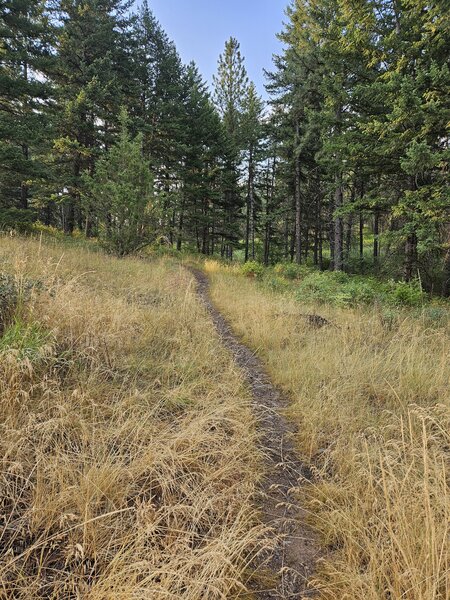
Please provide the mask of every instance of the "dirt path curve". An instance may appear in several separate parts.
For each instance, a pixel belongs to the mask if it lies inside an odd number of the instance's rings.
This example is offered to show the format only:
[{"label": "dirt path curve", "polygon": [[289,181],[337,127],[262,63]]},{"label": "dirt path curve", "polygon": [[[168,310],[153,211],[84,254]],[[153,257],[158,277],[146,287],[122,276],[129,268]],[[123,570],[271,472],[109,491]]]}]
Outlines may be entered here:
[{"label": "dirt path curve", "polygon": [[196,269],[190,269],[197,282],[198,294],[209,312],[226,348],[231,351],[237,364],[242,370],[251,389],[266,459],[266,476],[262,484],[261,505],[264,522],[271,526],[280,539],[274,552],[268,557],[265,565],[274,575],[274,589],[257,590],[254,595],[261,600],[288,600],[313,597],[316,593],[306,585],[319,554],[313,533],[305,524],[305,513],[296,503],[293,491],[308,477],[308,473],[294,449],[291,439],[296,427],[280,413],[288,402],[273,385],[265,372],[261,362],[251,350],[237,340],[225,318],[214,306],[209,295],[209,281],[207,275]]}]

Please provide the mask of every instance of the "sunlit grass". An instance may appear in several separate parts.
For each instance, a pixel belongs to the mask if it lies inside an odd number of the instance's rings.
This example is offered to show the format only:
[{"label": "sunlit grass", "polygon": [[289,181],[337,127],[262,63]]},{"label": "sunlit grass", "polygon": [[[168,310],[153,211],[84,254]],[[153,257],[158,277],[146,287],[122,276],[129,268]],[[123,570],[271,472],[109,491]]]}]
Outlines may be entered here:
[{"label": "sunlit grass", "polygon": [[117,260],[88,249],[68,247],[57,242],[0,238],[0,268],[11,275],[4,280],[14,290],[14,310],[8,309],[0,342],[0,435],[1,469],[0,598],[104,599],[165,598],[193,600],[235,597],[245,588],[249,562],[264,542],[263,529],[256,519],[252,501],[260,470],[253,420],[241,376],[221,344],[206,313],[196,298],[191,275],[170,260]]},{"label": "sunlit grass", "polygon": [[[430,327],[427,319],[411,311],[399,310],[388,320],[382,307],[367,309],[346,309],[326,304],[303,304],[290,295],[272,292],[254,280],[247,279],[217,264],[206,263],[206,267],[212,278],[214,301],[228,316],[236,332],[259,353],[274,380],[287,391],[291,399],[289,416],[298,423],[297,446],[304,460],[309,463],[314,474],[313,481],[299,492],[299,500],[309,508],[311,522],[319,532],[327,553],[314,578],[323,598],[337,600],[378,599],[441,600],[450,598],[449,549],[450,496],[448,491],[450,432],[450,351],[448,318],[438,326]],[[329,321],[330,325],[318,328],[306,317],[318,313]]]}]

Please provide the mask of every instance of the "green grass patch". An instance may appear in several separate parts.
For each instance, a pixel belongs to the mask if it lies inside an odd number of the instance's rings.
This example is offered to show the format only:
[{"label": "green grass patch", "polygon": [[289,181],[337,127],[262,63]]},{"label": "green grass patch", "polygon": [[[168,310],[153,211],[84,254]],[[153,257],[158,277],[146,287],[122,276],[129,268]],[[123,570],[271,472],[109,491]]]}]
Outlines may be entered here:
[{"label": "green grass patch", "polygon": [[50,333],[44,329],[37,323],[26,323],[21,320],[17,319],[6,328],[3,335],[0,339],[0,354],[11,351],[16,351],[18,360],[28,359],[33,361],[41,358],[44,354],[44,350],[48,345],[50,338]]}]

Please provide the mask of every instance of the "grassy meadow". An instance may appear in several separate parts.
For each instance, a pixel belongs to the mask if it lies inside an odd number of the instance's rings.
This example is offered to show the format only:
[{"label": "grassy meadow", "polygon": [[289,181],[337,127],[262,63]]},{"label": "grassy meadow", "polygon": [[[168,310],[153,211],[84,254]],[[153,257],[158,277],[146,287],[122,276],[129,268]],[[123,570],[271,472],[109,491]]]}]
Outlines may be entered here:
[{"label": "grassy meadow", "polygon": [[224,351],[207,315],[197,299],[191,275],[169,259],[115,259],[85,248],[4,236],[0,240],[0,302],[1,306],[0,369],[1,414],[0,419],[1,472],[0,477],[0,598],[31,600],[40,598],[105,600],[158,599],[188,600],[238,598],[245,588],[249,563],[264,544],[265,530],[257,521],[252,501],[261,469],[247,390],[228,353]]},{"label": "grassy meadow", "polygon": [[[322,599],[330,600],[401,600],[445,600],[450,598],[449,544],[450,498],[448,485],[450,434],[450,324],[445,307],[420,306],[415,308],[389,307],[374,303],[351,306],[300,293],[302,280],[274,288],[270,281],[259,281],[257,277],[243,277],[241,268],[223,266],[213,261],[206,261],[206,269],[212,279],[212,299],[230,320],[236,333],[259,354],[274,381],[285,390],[290,399],[289,415],[298,425],[296,444],[303,459],[309,464],[313,474],[312,481],[299,490],[299,500],[308,506],[311,523],[320,534],[325,556],[314,577]],[[328,320],[328,325],[322,326],[308,316],[317,314]]]}]

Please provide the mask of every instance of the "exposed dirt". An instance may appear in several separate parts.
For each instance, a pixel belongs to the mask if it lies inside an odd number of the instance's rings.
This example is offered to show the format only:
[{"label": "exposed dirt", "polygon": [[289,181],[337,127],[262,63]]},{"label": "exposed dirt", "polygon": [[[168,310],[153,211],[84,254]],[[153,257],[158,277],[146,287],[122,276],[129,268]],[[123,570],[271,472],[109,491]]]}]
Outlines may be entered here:
[{"label": "exposed dirt", "polygon": [[217,330],[221,336],[224,346],[231,351],[237,364],[242,370],[251,389],[266,458],[266,476],[262,485],[260,506],[264,522],[270,525],[279,540],[274,551],[264,558],[259,569],[268,568],[274,577],[254,577],[256,582],[271,581],[272,589],[254,589],[254,596],[261,600],[288,600],[313,597],[316,591],[307,585],[319,555],[319,550],[313,533],[305,522],[305,512],[295,501],[295,490],[309,478],[309,473],[300,460],[293,446],[292,435],[295,431],[295,425],[287,420],[282,413],[288,402],[273,385],[265,372],[261,362],[250,349],[237,340],[225,318],[214,306],[209,295],[209,280],[203,272],[192,268],[191,271],[195,277],[199,295],[210,314]]}]

